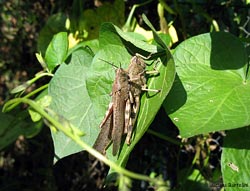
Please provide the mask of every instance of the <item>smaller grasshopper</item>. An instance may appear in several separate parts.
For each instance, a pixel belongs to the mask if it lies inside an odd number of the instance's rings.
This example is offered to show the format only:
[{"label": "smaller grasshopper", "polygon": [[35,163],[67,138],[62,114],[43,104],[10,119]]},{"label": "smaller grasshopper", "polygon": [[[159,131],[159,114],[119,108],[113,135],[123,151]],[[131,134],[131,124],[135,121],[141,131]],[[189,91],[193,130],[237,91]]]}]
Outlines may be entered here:
[{"label": "smaller grasshopper", "polygon": [[146,89],[147,85],[146,84],[147,80],[146,78],[146,74],[158,74],[159,72],[155,70],[153,71],[146,71],[146,65],[143,59],[149,59],[151,55],[147,57],[143,57],[142,55],[137,54],[131,58],[130,64],[127,70],[127,72],[129,76],[129,82],[130,86],[129,87],[129,98],[131,105],[132,109],[129,118],[129,125],[125,129],[125,133],[127,133],[126,139],[126,143],[130,145],[130,141],[132,134],[133,128],[135,124],[139,110],[140,104],[140,96],[142,92],[143,91],[160,92],[160,90],[150,89]]}]

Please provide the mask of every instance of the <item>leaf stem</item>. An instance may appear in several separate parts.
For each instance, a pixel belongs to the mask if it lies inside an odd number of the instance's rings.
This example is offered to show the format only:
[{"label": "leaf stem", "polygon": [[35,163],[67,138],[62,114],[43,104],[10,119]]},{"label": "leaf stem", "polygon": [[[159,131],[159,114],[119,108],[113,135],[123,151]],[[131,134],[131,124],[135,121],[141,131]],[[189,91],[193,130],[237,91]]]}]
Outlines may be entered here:
[{"label": "leaf stem", "polygon": [[46,84],[36,89],[28,94],[24,96],[24,98],[28,98],[43,90],[47,88],[48,86],[48,84]]},{"label": "leaf stem", "polygon": [[48,76],[53,77],[53,74],[52,73],[44,72],[40,72],[36,74],[35,77],[30,80],[28,80],[28,84],[31,85],[32,84],[41,78],[45,76]]}]

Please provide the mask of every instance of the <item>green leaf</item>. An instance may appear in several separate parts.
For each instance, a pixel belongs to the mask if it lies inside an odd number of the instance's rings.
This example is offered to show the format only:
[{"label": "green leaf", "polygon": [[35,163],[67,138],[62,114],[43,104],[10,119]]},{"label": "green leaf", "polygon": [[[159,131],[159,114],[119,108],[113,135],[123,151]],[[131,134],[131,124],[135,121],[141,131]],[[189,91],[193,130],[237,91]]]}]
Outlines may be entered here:
[{"label": "green leaf", "polygon": [[250,124],[250,120],[249,116],[250,110],[250,91],[249,80],[245,78],[246,74],[247,58],[244,46],[236,37],[228,33],[218,33],[204,34],[189,39],[179,45],[174,52],[174,58],[177,70],[177,75],[172,90],[169,94],[164,104],[165,109],[174,123],[179,128],[181,137],[190,137],[199,134],[242,127]]},{"label": "green leaf", "polygon": [[115,33],[117,33],[123,42],[123,44],[125,44],[127,48],[130,53],[142,53],[140,52],[134,52],[137,51],[146,51],[150,53],[157,53],[159,48],[158,46],[152,45],[133,37],[131,34],[132,33],[125,33],[120,29],[114,25]]},{"label": "green leaf", "polygon": [[83,49],[84,51],[88,51],[90,55],[94,56],[94,54],[99,48],[99,42],[96,38],[95,40],[85,41],[79,43],[74,46],[68,50],[68,54],[67,57],[73,53],[71,52],[75,52],[78,49]]},{"label": "green leaf", "polygon": [[[154,45],[149,44],[137,38],[138,34],[129,32],[126,33],[116,26],[110,23],[105,23],[101,25],[99,37],[100,47],[101,48],[105,47],[104,46],[112,44],[112,45],[125,46],[127,50],[130,54],[140,53],[141,54],[145,54],[145,50],[148,54],[144,56],[148,56],[150,52],[151,53],[157,53],[158,51],[158,47]],[[106,37],[109,36],[109,38]]]},{"label": "green leaf", "polygon": [[250,167],[250,146],[249,137],[250,127],[246,127],[238,129],[237,129],[230,131],[228,131],[223,144],[223,150],[221,160],[221,165],[223,180],[223,182],[226,186],[228,191],[245,190],[249,190],[249,174],[248,170]]},{"label": "green leaf", "polygon": [[30,83],[28,82],[26,82],[24,83],[20,85],[19,85],[13,89],[12,89],[10,93],[13,94],[14,94],[24,91],[26,89],[28,89],[26,88],[30,86]]},{"label": "green leaf", "polygon": [[51,71],[58,65],[62,64],[66,58],[68,49],[68,40],[67,33],[65,32],[61,32],[55,35],[54,36],[48,47],[46,51],[45,57],[45,61],[47,65],[49,70]]},{"label": "green leaf", "polygon": [[[89,55],[88,51],[84,51],[84,49],[79,49],[72,53],[69,65],[63,64],[59,67],[49,85],[48,93],[52,98],[52,102],[50,108],[59,115],[66,119],[76,127],[86,132],[88,136],[83,136],[83,140],[90,144],[92,144],[98,133],[98,128],[91,128],[94,126],[99,126],[95,119],[95,113],[89,96],[86,87],[86,77],[89,71],[89,65],[92,61],[91,55]],[[53,139],[55,150],[55,152],[58,157],[62,157],[78,152],[82,150],[82,148],[61,132],[52,132]]]}]

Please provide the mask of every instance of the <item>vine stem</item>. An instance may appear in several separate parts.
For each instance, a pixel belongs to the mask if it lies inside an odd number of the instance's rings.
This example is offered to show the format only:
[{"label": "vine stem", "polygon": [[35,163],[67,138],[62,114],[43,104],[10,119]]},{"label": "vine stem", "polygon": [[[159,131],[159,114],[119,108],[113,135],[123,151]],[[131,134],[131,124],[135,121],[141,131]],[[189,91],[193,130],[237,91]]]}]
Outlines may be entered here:
[{"label": "vine stem", "polygon": [[29,100],[26,98],[28,98],[45,89],[48,87],[48,84],[46,84],[42,86],[33,91],[26,95],[22,98],[16,98],[11,100],[7,102],[6,103],[3,108],[2,110],[6,112],[11,110],[16,107],[16,106],[22,102],[22,101],[16,99],[25,99]]},{"label": "vine stem", "polygon": [[[133,172],[125,169],[121,167],[114,162],[108,159],[103,155],[98,152],[90,146],[83,141],[81,140],[80,136],[75,133],[73,129],[65,127],[51,116],[42,108],[35,101],[22,97],[24,98],[15,98],[11,100],[10,101],[10,102],[19,104],[21,103],[25,103],[29,105],[31,107],[55,127],[59,130],[63,132],[65,135],[69,137],[84,149],[89,153],[97,158],[101,161],[103,162],[118,173],[129,177],[135,179],[142,180],[150,182],[159,186],[163,185],[163,181],[159,181],[159,179],[155,178],[151,178],[148,176]],[[4,106],[3,111],[8,111],[8,101],[5,108]]]}]

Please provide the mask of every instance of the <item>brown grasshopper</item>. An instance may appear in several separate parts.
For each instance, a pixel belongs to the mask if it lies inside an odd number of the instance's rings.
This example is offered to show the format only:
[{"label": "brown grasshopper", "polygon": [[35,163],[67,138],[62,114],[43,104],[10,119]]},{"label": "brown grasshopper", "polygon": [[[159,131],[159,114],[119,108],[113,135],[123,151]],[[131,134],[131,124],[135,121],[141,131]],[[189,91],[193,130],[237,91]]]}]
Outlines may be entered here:
[{"label": "brown grasshopper", "polygon": [[126,107],[130,107],[129,100],[128,89],[129,91],[128,77],[127,73],[123,69],[119,68],[116,73],[116,78],[112,91],[113,112],[113,127],[112,131],[113,151],[112,155],[116,155],[116,154],[120,147],[122,136],[124,132],[124,128],[127,128],[128,124],[128,120],[125,117],[125,111],[130,109]]},{"label": "brown grasshopper", "polygon": [[119,67],[116,71],[116,75],[115,80],[113,84],[112,91],[112,100],[109,106],[109,108],[101,124],[100,123],[101,130],[95,143],[93,147],[97,150],[102,153],[105,153],[105,151],[107,147],[112,140],[113,144],[113,148],[112,153],[115,157],[120,147],[121,142],[123,133],[124,133],[124,128],[127,128],[129,121],[125,119],[125,111],[129,110],[130,105],[129,102],[128,88],[129,90],[128,77],[126,71]]}]

